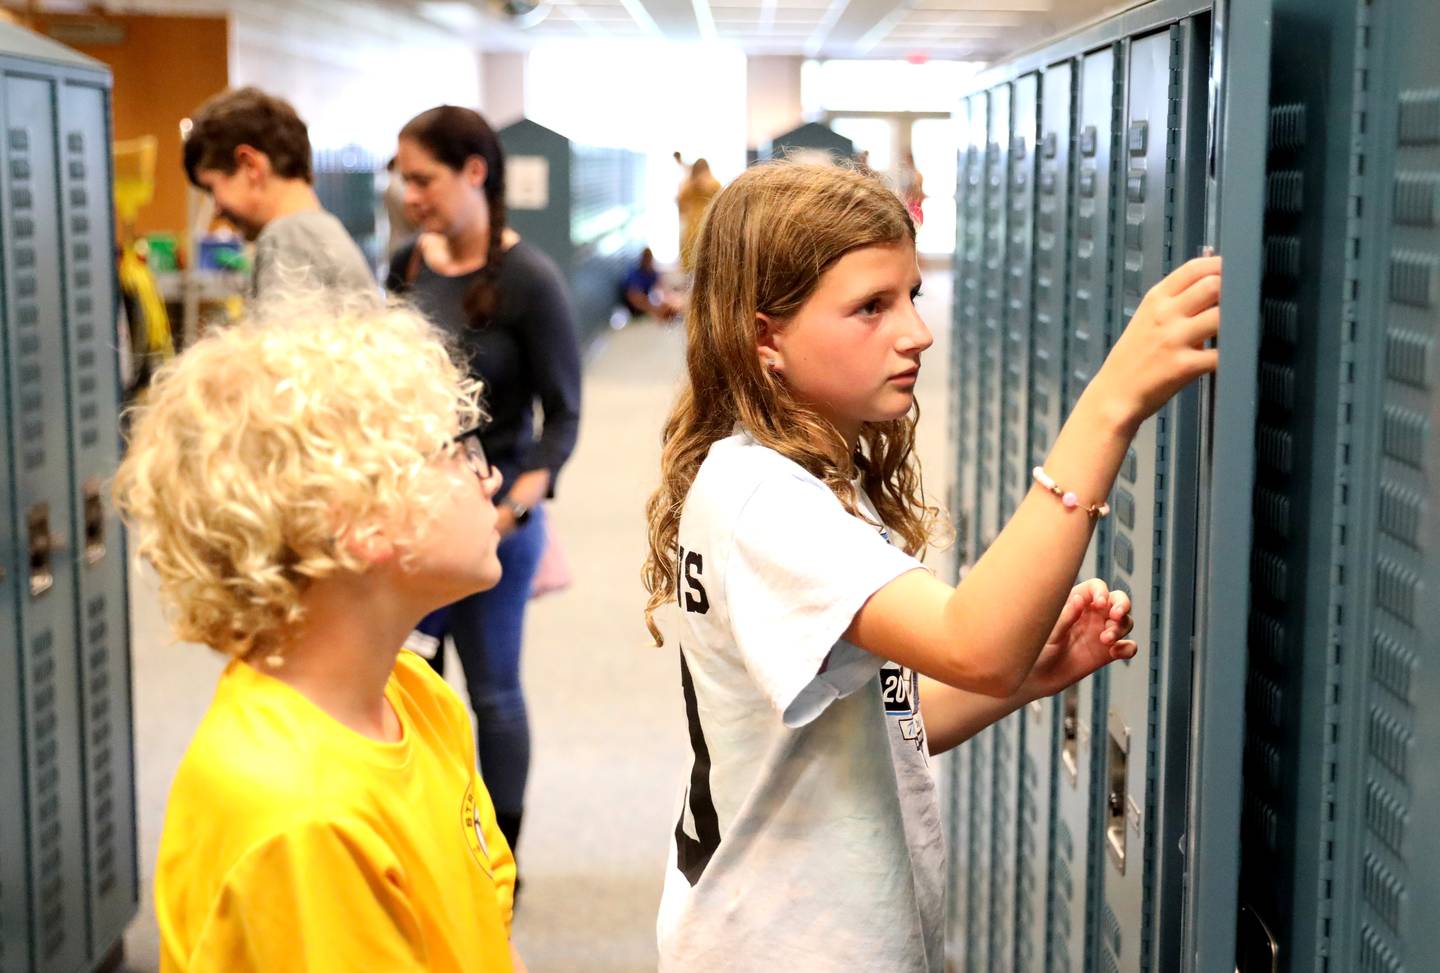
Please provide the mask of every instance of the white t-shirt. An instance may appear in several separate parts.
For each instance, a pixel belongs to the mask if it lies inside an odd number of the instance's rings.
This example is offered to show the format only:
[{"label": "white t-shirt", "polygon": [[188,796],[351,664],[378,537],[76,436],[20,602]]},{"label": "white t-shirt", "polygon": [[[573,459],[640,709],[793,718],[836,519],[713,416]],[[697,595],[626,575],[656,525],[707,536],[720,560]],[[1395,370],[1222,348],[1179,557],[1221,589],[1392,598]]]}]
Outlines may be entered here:
[{"label": "white t-shirt", "polygon": [[944,839],[919,706],[917,676],[840,638],[871,594],[921,563],[892,544],[863,492],[858,500],[874,524],[850,515],[824,483],[781,455],[738,433],[713,445],[686,497],[680,527],[677,601],[657,614],[668,645],[678,645],[693,761],[673,837],[658,924],[660,969],[690,973],[778,970],[938,973],[944,966]]}]

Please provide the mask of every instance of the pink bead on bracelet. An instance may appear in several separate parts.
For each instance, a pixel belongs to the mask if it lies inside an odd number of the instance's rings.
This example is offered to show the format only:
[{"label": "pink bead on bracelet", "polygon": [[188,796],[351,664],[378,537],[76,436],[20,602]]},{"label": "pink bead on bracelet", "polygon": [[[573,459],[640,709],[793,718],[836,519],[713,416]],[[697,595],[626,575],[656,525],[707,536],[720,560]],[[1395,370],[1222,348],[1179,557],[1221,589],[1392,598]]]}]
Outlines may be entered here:
[{"label": "pink bead on bracelet", "polygon": [[1094,521],[1107,516],[1111,513],[1108,503],[1101,503],[1097,505],[1082,505],[1075,493],[1064,491],[1046,471],[1040,466],[1036,466],[1032,472],[1032,476],[1036,483],[1060,499],[1063,506],[1067,509],[1083,509]]}]

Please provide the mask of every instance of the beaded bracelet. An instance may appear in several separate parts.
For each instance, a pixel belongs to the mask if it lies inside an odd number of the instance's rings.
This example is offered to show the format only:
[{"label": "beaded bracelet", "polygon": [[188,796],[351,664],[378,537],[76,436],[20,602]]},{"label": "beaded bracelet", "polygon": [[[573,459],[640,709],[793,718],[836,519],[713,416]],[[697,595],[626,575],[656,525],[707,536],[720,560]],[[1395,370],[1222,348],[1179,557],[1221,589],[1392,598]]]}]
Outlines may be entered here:
[{"label": "beaded bracelet", "polygon": [[1068,509],[1082,509],[1094,520],[1106,517],[1111,512],[1108,503],[1101,503],[1097,505],[1081,505],[1076,493],[1064,491],[1046,471],[1040,466],[1036,466],[1032,472],[1033,479],[1046,490],[1060,499],[1064,507]]}]

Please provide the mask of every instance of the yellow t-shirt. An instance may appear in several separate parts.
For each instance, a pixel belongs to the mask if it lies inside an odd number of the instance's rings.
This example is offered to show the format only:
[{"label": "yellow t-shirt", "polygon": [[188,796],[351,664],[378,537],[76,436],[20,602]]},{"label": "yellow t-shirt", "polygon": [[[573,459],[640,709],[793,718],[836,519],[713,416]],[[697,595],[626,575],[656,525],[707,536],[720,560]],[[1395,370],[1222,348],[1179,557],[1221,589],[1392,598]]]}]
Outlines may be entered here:
[{"label": "yellow t-shirt", "polygon": [[155,877],[163,971],[446,971],[512,971],[508,943],[516,868],[475,765],[469,717],[459,699],[419,656],[402,650],[385,691],[403,730],[399,743],[379,743],[344,727],[291,687],[239,661],[230,663],[177,773],[169,799]]}]

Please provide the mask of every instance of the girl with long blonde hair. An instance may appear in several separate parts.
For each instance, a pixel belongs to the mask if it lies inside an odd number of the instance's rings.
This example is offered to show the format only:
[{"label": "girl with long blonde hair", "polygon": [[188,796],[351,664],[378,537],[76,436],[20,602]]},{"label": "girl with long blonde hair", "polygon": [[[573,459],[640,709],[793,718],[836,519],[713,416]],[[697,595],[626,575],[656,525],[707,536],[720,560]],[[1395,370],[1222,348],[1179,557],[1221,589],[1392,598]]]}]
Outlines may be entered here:
[{"label": "girl with long blonde hair", "polygon": [[664,428],[661,483],[649,502],[648,623],[657,641],[677,644],[693,761],[674,832],[658,926],[662,969],[691,971],[768,969],[941,971],[944,964],[944,845],[929,760],[1010,713],[1134,653],[1128,597],[1095,579],[1071,588],[1104,502],[1138,425],[1189,381],[1215,368],[1220,264],[1217,257],[1188,262],[1153,288],[1070,416],[1014,517],[957,588],[936,579],[917,560],[940,527],[939,513],[924,500],[914,448],[917,413],[913,391],[923,354],[933,340],[914,303],[920,286],[913,222],[900,201],[873,177],[841,169],[778,163],[751,168],[716,198],[699,233],[688,329],[687,381]]}]

